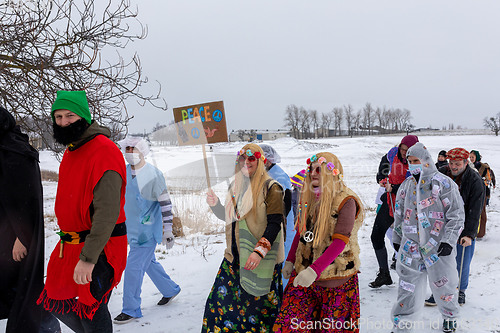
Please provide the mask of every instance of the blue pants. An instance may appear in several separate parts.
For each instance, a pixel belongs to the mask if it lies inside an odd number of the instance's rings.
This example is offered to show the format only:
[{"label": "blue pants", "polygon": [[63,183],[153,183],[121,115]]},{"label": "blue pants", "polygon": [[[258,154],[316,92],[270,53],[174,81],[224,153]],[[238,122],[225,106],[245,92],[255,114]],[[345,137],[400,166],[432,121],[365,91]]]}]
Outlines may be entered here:
[{"label": "blue pants", "polygon": [[156,247],[155,242],[153,247],[130,247],[130,251],[128,256],[126,268],[124,274],[123,305],[122,312],[136,318],[143,316],[140,308],[141,302],[141,291],[144,274],[147,273],[157,288],[164,297],[171,297],[176,295],[180,292],[180,288],[167,274],[160,263],[156,261],[154,252]]},{"label": "blue pants", "polygon": [[[295,236],[296,232],[294,229],[294,223],[293,218],[288,218],[287,219],[287,224],[286,229],[287,227],[286,234],[286,238],[284,243],[285,253],[285,262],[292,244]],[[283,290],[285,288],[289,280],[282,277]],[[292,212],[289,212],[289,217],[292,215]],[[284,263],[283,266],[284,268]]]},{"label": "blue pants", "polygon": [[[471,246],[465,247],[463,264],[462,275],[460,278],[460,283],[459,290],[464,291],[467,289],[469,280],[470,270],[470,266],[474,252],[475,248],[475,240],[472,240]],[[460,273],[460,268],[462,256],[463,246],[458,244],[457,245],[457,254],[456,258],[458,275]]]}]

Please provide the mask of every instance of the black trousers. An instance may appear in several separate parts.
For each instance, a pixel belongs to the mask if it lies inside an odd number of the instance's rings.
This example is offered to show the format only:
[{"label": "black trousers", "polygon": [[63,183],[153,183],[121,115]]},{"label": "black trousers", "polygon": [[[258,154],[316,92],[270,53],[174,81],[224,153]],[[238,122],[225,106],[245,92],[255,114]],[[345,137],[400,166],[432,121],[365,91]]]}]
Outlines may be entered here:
[{"label": "black trousers", "polygon": [[[109,295],[106,301],[103,301],[95,313],[92,320],[84,318],[80,318],[75,312],[71,312],[63,314],[57,313],[53,313],[56,317],[76,333],[113,333],[111,316],[108,309]],[[92,280],[90,283],[90,291],[96,300],[101,300],[106,293],[111,287],[114,274],[114,270],[110,264],[108,263],[105,255],[100,255],[92,273]]]},{"label": "black trousers", "polygon": [[389,206],[387,202],[387,194],[385,193],[381,196],[382,204],[376,216],[371,235],[371,239],[374,250],[379,250],[385,248],[385,242],[384,238],[386,233],[388,229],[394,222],[394,218],[390,215],[389,210]]}]

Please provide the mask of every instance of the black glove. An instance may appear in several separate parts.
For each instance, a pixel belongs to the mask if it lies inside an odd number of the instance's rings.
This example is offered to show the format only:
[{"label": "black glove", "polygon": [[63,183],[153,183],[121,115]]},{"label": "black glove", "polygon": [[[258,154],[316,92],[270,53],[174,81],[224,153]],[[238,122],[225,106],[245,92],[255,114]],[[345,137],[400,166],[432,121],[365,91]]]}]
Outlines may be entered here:
[{"label": "black glove", "polygon": [[439,257],[443,256],[447,256],[451,254],[453,248],[452,247],[452,246],[447,243],[440,243],[440,245],[438,249],[437,253]]},{"label": "black glove", "polygon": [[400,244],[394,243],[393,242],[393,246],[396,252],[399,252],[400,246]]}]

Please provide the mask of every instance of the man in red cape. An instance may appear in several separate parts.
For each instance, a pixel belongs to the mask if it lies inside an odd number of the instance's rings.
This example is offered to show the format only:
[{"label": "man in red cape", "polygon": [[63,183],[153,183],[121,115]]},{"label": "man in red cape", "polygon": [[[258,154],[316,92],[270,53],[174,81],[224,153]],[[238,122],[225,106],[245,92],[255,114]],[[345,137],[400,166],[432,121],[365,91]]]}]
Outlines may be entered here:
[{"label": "man in red cape", "polygon": [[62,159],[59,170],[59,179],[55,205],[55,212],[60,230],[60,241],[53,251],[48,264],[46,283],[37,303],[43,303],[44,308],[51,312],[75,332],[112,332],[112,323],[110,314],[107,306],[112,289],[118,284],[126,264],[127,244],[124,209],[126,181],[126,175],[124,159],[117,146],[109,139],[110,130],[92,122],[85,91],[58,91],[51,111],[55,141],[67,146]]}]

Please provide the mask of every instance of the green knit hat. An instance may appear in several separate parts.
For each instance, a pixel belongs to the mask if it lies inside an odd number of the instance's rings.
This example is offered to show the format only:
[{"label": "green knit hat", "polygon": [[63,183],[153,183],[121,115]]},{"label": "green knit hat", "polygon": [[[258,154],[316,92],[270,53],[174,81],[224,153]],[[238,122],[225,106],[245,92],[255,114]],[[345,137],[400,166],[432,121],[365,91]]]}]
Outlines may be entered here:
[{"label": "green knit hat", "polygon": [[91,125],[91,116],[85,91],[57,91],[57,96],[52,106],[51,116],[53,121],[55,122],[54,113],[57,110],[65,109],[70,111],[85,119]]}]

